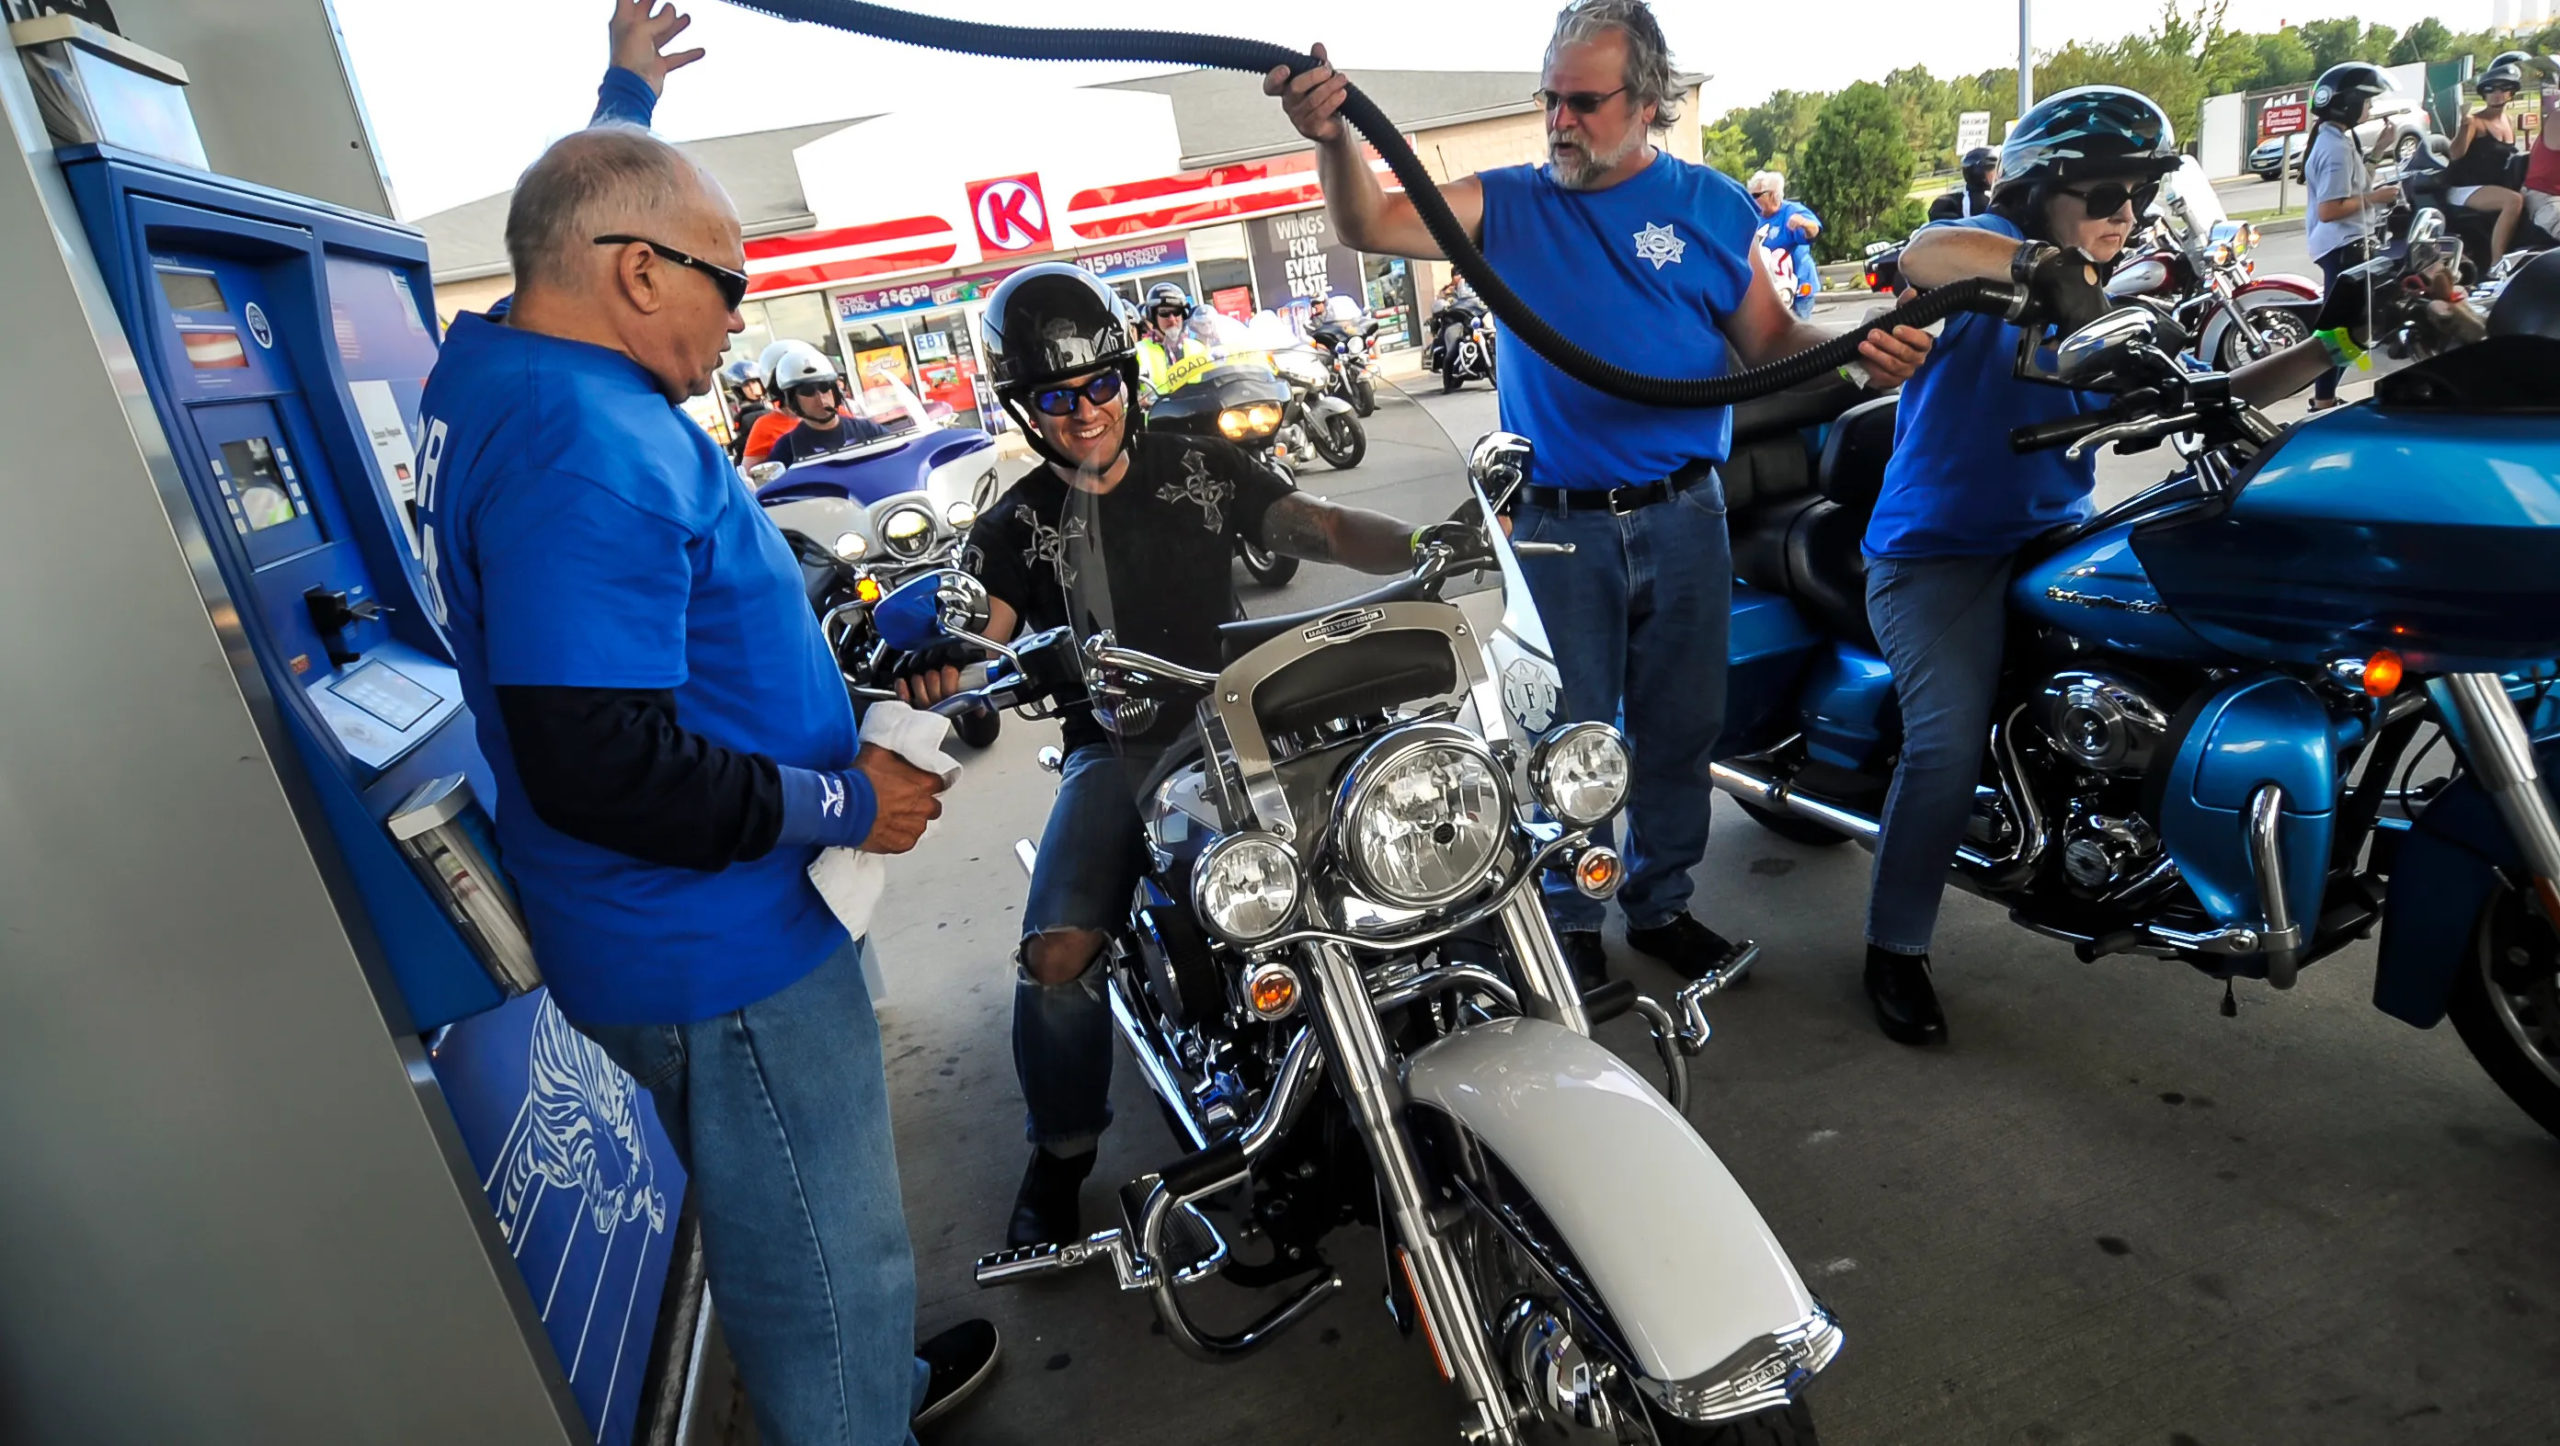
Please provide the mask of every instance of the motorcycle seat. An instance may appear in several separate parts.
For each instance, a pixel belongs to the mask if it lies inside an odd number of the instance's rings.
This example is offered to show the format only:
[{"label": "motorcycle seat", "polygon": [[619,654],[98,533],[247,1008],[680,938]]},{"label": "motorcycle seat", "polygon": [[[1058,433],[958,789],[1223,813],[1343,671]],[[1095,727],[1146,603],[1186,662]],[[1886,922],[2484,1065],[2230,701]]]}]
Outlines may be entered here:
[{"label": "motorcycle seat", "polygon": [[1743,409],[1737,409],[1737,446],[1725,474],[1735,574],[1742,581],[1791,599],[1813,624],[1832,635],[1872,648],[1875,643],[1863,600],[1866,563],[1861,544],[1892,442],[1895,398],[1868,401],[1837,414],[1817,459],[1794,427],[1743,442]]}]

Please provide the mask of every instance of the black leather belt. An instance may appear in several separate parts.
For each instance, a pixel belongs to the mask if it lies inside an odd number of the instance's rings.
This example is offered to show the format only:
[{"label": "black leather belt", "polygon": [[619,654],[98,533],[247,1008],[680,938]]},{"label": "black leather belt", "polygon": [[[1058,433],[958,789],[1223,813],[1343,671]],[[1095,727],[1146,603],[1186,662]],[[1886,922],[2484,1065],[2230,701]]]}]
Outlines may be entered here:
[{"label": "black leather belt", "polygon": [[1699,462],[1688,465],[1666,478],[1605,489],[1530,485],[1522,488],[1522,499],[1526,504],[1561,512],[1606,510],[1614,515],[1623,515],[1646,506],[1671,499],[1714,474],[1714,463]]}]

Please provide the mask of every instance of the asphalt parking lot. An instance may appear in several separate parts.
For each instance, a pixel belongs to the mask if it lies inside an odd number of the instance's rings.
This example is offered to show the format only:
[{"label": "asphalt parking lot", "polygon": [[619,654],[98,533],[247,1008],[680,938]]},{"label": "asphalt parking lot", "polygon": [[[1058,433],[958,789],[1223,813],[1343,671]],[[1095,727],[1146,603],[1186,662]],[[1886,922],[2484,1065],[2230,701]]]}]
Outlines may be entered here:
[{"label": "asphalt parking lot", "polygon": [[[1857,987],[1865,853],[1788,844],[1721,805],[1697,896],[1702,918],[1767,945],[1752,985],[1712,1002],[1716,1039],[1696,1065],[1692,1115],[1847,1329],[1848,1348],[1811,1394],[1831,1443],[2154,1443],[2158,1446],[2540,1443],[2560,1438],[2560,1254],[2549,1248],[2560,1195],[2560,1149],[2474,1068],[2450,1029],[2418,1033],[2370,1008],[2371,947],[2324,960],[2290,994],[2243,986],[2236,1019],[2218,1013],[2222,988],[2176,963],[2120,958],[2085,965],[1969,896],[1951,895],[1937,953],[1952,1043],[1916,1053],[1876,1034]],[[879,935],[890,991],[882,1010],[925,1330],[986,1313],[1007,1333],[1005,1373],[984,1398],[927,1439],[979,1443],[1443,1443],[1455,1441],[1456,1405],[1421,1343],[1400,1338],[1379,1304],[1375,1237],[1351,1231],[1330,1244],[1352,1288],[1250,1363],[1213,1368],[1182,1357],[1155,1331],[1149,1307],[1096,1272],[996,1293],[974,1288],[969,1267],[999,1236],[1026,1153],[1007,1037],[1011,951],[1024,888],[1010,848],[1040,830],[1052,784],[1033,759],[1054,728],[1014,720],[953,790],[946,819],[895,872]],[[1426,412],[1464,442],[1493,424],[1494,397],[1480,386],[1381,409],[1362,468],[1304,477],[1311,489],[1414,518],[1442,515],[1457,495]],[[1120,1113],[1085,1201],[1096,1226],[1117,1183],[1169,1160],[1175,1149],[1124,1060],[1114,1083]],[[1274,606],[1347,594],[1360,580],[1311,566]],[[2143,485],[2166,467],[2159,453],[2104,464],[2110,495]],[[1616,967],[1663,996],[1676,981],[1616,941]],[[1650,1051],[1630,1018],[1604,1028],[1603,1039],[1640,1064]],[[1199,1308],[1235,1321],[1246,1303],[1213,1284]]]}]

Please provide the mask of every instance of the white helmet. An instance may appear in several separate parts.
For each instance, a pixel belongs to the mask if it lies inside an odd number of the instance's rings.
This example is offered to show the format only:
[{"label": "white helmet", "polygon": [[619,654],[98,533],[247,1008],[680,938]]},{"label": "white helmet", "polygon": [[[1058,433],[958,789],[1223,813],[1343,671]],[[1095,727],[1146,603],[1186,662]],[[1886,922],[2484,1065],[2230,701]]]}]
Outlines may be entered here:
[{"label": "white helmet", "polygon": [[792,387],[810,382],[838,380],[838,373],[830,359],[810,343],[798,340],[786,340],[769,349],[768,390],[776,394],[787,393]]},{"label": "white helmet", "polygon": [[1324,312],[1326,319],[1337,323],[1355,324],[1362,319],[1360,303],[1347,294],[1335,292],[1327,299]]}]

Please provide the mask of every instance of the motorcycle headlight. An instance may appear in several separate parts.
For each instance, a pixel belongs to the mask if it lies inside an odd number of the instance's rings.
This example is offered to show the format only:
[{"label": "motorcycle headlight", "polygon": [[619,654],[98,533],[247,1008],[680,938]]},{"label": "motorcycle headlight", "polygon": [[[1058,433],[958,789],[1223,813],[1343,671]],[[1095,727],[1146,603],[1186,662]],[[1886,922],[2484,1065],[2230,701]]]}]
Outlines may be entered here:
[{"label": "motorcycle headlight", "polygon": [[880,531],[890,550],[904,556],[914,556],[921,552],[928,540],[933,525],[931,516],[921,507],[907,506],[894,509],[882,523]]},{"label": "motorcycle headlight", "polygon": [[1218,425],[1222,434],[1230,440],[1241,440],[1252,429],[1246,409],[1226,409],[1219,414]]},{"label": "motorcycle headlight", "polygon": [[1258,403],[1245,410],[1249,430],[1256,432],[1267,432],[1278,427],[1282,418],[1282,410],[1279,406],[1268,403]]},{"label": "motorcycle headlight", "polygon": [[1631,760],[1622,736],[1608,724],[1578,721],[1551,730],[1535,745],[1527,772],[1532,789],[1545,812],[1576,831],[1593,827],[1611,817],[1623,804],[1630,788]]},{"label": "motorcycle headlight", "polygon": [[1301,888],[1301,873],[1296,856],[1286,843],[1266,833],[1237,833],[1221,839],[1205,850],[1194,867],[1193,898],[1197,914],[1214,931],[1232,943],[1248,944],[1275,934],[1296,910]]},{"label": "motorcycle headlight", "polygon": [[1509,807],[1499,772],[1482,744],[1453,729],[1421,728],[1403,730],[1374,744],[1351,769],[1343,785],[1342,850],[1353,875],[1364,891],[1386,904],[1409,908],[1429,908],[1457,899],[1479,885],[1495,865],[1509,825]]},{"label": "motorcycle headlight", "polygon": [[954,530],[965,531],[973,526],[978,517],[978,509],[969,501],[955,501],[945,509],[945,521]]},{"label": "motorcycle headlight", "polygon": [[832,550],[839,559],[849,562],[859,560],[868,553],[870,545],[866,538],[855,532],[845,532],[835,539]]}]

